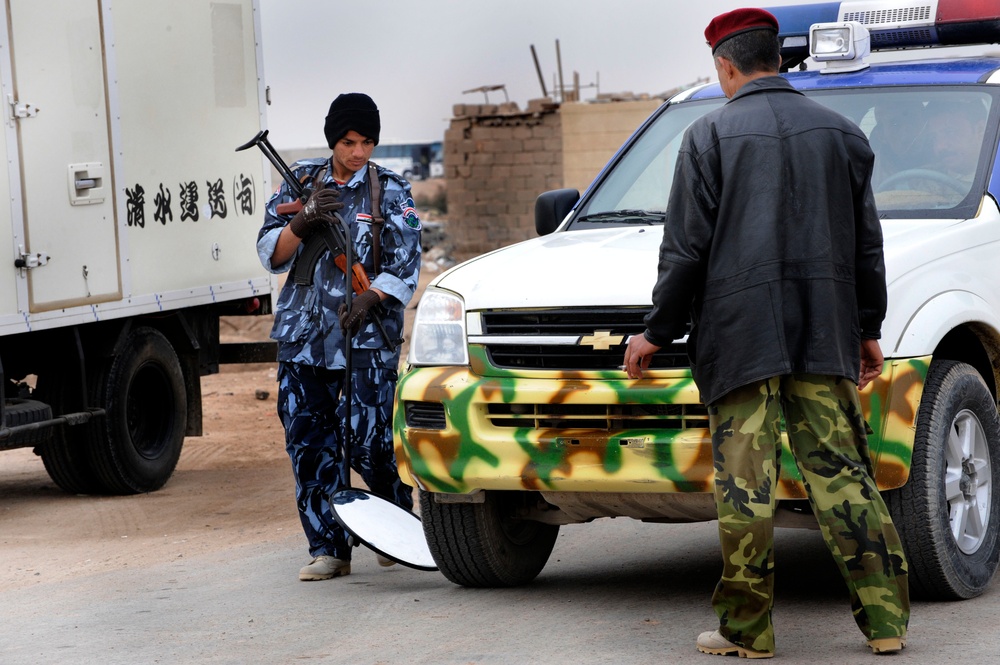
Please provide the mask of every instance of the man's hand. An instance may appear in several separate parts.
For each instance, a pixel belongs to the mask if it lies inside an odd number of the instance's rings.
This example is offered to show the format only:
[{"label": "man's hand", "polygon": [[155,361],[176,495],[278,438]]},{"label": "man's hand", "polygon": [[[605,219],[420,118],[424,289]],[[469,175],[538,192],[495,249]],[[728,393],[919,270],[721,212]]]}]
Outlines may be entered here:
[{"label": "man's hand", "polygon": [[631,335],[628,343],[624,357],[624,369],[630,379],[641,379],[643,376],[643,371],[648,369],[653,354],[662,348],[651,343],[645,338],[643,334]]},{"label": "man's hand", "polygon": [[874,339],[863,339],[861,342],[861,358],[858,387],[860,391],[870,382],[878,377],[881,373],[884,362],[884,358],[878,340]]},{"label": "man's hand", "polygon": [[300,239],[307,237],[320,226],[331,219],[329,214],[344,207],[343,203],[337,200],[339,196],[338,191],[331,189],[323,189],[314,192],[298,213],[292,218],[289,224],[290,231]]},{"label": "man's hand", "polygon": [[372,290],[366,290],[353,299],[349,311],[345,303],[341,305],[338,310],[338,314],[341,326],[344,331],[356,332],[360,325],[371,308],[381,302],[381,298],[379,294]]}]

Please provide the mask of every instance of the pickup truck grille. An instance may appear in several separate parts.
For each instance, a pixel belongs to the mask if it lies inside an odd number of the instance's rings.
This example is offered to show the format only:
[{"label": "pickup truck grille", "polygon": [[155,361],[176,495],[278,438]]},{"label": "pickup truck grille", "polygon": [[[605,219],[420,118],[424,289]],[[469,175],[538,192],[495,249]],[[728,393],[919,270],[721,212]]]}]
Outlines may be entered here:
[{"label": "pickup truck grille", "polygon": [[[508,310],[486,311],[482,313],[483,334],[481,343],[485,345],[491,363],[498,368],[578,371],[617,370],[622,362],[627,339],[630,335],[641,334],[644,329],[643,319],[650,309],[643,308],[575,309],[568,308],[545,310]],[[675,342],[654,355],[650,368],[657,369],[689,368],[684,342]],[[534,338],[521,343],[519,338]]]},{"label": "pickup truck grille", "polygon": [[563,430],[569,429],[614,431],[631,430],[652,430],[708,428],[707,408],[700,404],[622,404],[602,405],[580,404],[488,404],[488,418],[494,427]]}]

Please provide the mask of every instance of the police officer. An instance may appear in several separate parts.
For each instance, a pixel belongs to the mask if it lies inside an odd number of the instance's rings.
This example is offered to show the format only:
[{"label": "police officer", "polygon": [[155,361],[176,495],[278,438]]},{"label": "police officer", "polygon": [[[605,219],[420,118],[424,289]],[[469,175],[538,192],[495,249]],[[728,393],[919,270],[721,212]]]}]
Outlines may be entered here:
[{"label": "police officer", "polygon": [[[380,116],[374,101],[363,93],[340,94],[332,103],[323,128],[332,156],[298,161],[290,168],[297,179],[314,193],[296,214],[279,214],[278,206],[297,200],[285,182],[268,201],[256,248],[264,266],[273,273],[292,272],[279,294],[271,337],[278,341],[278,413],[285,430],[286,444],[296,482],[296,500],[312,561],[300,570],[299,579],[305,581],[329,579],[350,574],[351,552],[344,529],[332,517],[329,497],[349,483],[344,446],[350,436],[350,463],[374,493],[408,510],[412,508],[411,489],[399,480],[392,442],[392,405],[399,361],[398,341],[403,329],[403,311],[417,287],[421,251],[420,224],[407,182],[401,176],[368,162],[380,135]],[[370,288],[354,295],[350,309],[345,305],[348,282],[325,239],[324,226],[335,223],[332,214],[339,213],[349,224],[354,256],[370,279]],[[345,381],[350,381],[352,422],[346,422]],[[351,373],[347,375],[345,347],[349,338],[352,344]],[[386,336],[375,325],[376,316],[381,318]],[[379,557],[380,565],[392,565],[392,561]]]},{"label": "police officer", "polygon": [[776,18],[767,11],[752,8],[735,10],[714,18],[705,32],[728,103],[692,124],[683,138],[670,194],[659,257],[659,270],[645,332],[630,339],[624,359],[629,378],[641,378],[654,352],[683,334],[690,312],[695,319],[688,343],[693,375],[709,411],[723,572],[712,599],[720,628],[700,634],[696,647],[704,653],[766,659],[774,654],[772,615],[774,578],[773,525],[783,415],[791,450],[802,474],[821,532],[847,583],[856,622],[875,653],[898,651],[904,646],[909,612],[906,562],[896,530],[873,481],[858,390],[879,375],[884,361],[877,341],[887,305],[881,231],[870,184],[874,158],[864,134],[850,121],[803,96],[778,74],[780,60]]}]

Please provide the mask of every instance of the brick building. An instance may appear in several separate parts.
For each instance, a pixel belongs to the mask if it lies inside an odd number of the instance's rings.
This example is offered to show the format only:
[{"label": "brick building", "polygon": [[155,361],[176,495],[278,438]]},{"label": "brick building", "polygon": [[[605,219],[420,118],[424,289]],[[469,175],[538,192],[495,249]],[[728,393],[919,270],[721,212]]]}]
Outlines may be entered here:
[{"label": "brick building", "polygon": [[661,98],[619,96],[594,101],[556,104],[549,99],[533,99],[523,111],[516,103],[492,104],[458,104],[453,109],[453,117],[444,139],[444,158],[448,205],[448,234],[454,245],[454,256],[460,260],[535,236],[534,223],[534,202],[539,194],[552,189],[573,188],[583,191],[627,138],[662,102]]}]

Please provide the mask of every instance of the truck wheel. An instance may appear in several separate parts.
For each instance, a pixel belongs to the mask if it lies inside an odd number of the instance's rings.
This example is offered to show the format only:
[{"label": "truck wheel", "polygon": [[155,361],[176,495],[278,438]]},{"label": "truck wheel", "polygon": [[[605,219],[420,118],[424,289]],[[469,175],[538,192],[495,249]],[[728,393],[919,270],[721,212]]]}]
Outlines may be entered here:
[{"label": "truck wheel", "polygon": [[[50,438],[36,447],[35,451],[41,458],[47,473],[56,485],[67,493],[76,494],[95,494],[104,492],[103,486],[94,469],[89,450],[89,440],[86,434],[86,425],[69,427],[58,427],[54,429]],[[46,371],[39,375],[37,394],[41,400],[52,405],[57,415],[64,414],[71,409],[67,395],[67,378],[62,372]]]},{"label": "truck wheel", "polygon": [[[4,418],[6,427],[14,427],[47,421],[52,418],[52,410],[48,403],[17,398],[7,399],[4,408]],[[49,432],[43,428],[33,432],[29,431],[15,437],[14,440],[26,446],[31,444],[44,442],[49,436]]]},{"label": "truck wheel", "polygon": [[538,575],[547,561],[555,542],[560,527],[517,518],[517,512],[528,495],[521,492],[486,492],[484,504],[445,504],[435,502],[431,493],[420,491],[421,518],[428,545],[435,562],[445,577],[454,583],[469,587],[508,587],[526,584]]},{"label": "truck wheel", "polygon": [[80,441],[64,428],[53,434],[52,438],[36,449],[50,478],[64,491],[73,494],[97,494],[104,493],[104,487],[93,468],[88,453],[87,444]]},{"label": "truck wheel", "polygon": [[908,558],[910,588],[915,596],[927,599],[967,599],[981,594],[990,582],[1000,558],[1000,427],[996,402],[978,372],[967,364],[949,361],[934,361],[930,367],[919,411],[909,481],[902,487],[884,494]]},{"label": "truck wheel", "polygon": [[96,379],[94,402],[103,406],[107,413],[91,430],[91,450],[96,470],[108,493],[129,494],[153,491],[162,487],[174,471],[181,452],[187,419],[187,399],[181,367],[176,352],[163,334],[153,328],[141,327],[129,332],[120,352],[106,362]]}]

